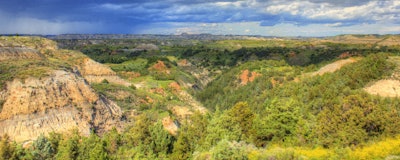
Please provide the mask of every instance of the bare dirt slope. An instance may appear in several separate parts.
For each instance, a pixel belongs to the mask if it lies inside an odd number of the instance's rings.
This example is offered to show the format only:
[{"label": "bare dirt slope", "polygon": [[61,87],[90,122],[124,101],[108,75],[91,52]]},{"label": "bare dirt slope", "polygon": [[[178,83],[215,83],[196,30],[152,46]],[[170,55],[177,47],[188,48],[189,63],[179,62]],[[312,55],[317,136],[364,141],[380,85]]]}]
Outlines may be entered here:
[{"label": "bare dirt slope", "polygon": [[23,141],[33,139],[37,137],[41,134],[46,134],[53,131],[58,132],[64,132],[76,127],[82,134],[89,135],[91,128],[101,132],[109,129],[117,124],[122,113],[121,109],[113,102],[99,95],[87,84],[83,78],[71,73],[63,71],[55,71],[49,77],[41,78],[30,78],[23,80],[16,79],[12,82],[8,82],[5,90],[1,92],[4,102],[0,115],[0,135],[7,134],[17,141]]},{"label": "bare dirt slope", "polygon": [[400,82],[399,80],[387,79],[383,79],[385,80],[380,80],[376,82],[372,85],[363,89],[370,94],[386,97],[399,97],[400,95]]},{"label": "bare dirt slope", "polygon": [[[79,65],[74,59],[88,58],[80,53],[58,50],[55,43],[47,39],[34,37],[0,37],[0,63],[14,65],[13,70],[1,70],[2,74],[12,76],[7,79],[0,79],[4,82],[0,89],[0,135],[7,134],[14,140],[19,142],[32,140],[42,134],[46,134],[53,131],[58,132],[63,132],[68,131],[73,128],[79,130],[83,135],[88,135],[91,130],[101,133],[114,127],[120,126],[122,112],[120,108],[117,104],[103,96],[99,95],[96,91],[92,89],[88,82],[79,72],[72,68]],[[100,64],[94,64],[92,70],[101,69],[111,71]],[[42,70],[46,74],[34,74],[38,67],[46,68]],[[85,67],[81,67],[81,72],[86,74]],[[107,72],[107,75],[111,75],[116,76],[114,72]],[[17,72],[14,78],[9,72]],[[19,74],[26,74],[24,77]]]},{"label": "bare dirt slope", "polygon": [[342,67],[347,64],[353,63],[359,60],[355,58],[350,58],[348,59],[339,60],[335,62],[334,62],[323,67],[318,70],[318,71],[311,73],[311,76],[319,75],[323,75],[323,74],[327,73],[331,72],[329,73],[335,72],[335,71],[340,69]]},{"label": "bare dirt slope", "polygon": [[112,70],[107,66],[97,62],[89,58],[85,58],[81,60],[80,60],[78,64],[76,66],[84,78],[91,83],[100,83],[104,80],[107,80],[108,82],[122,85],[126,86],[130,86],[132,84],[131,83],[121,78]]},{"label": "bare dirt slope", "polygon": [[371,85],[364,88],[365,91],[371,94],[386,97],[399,97],[400,95],[400,57],[398,56],[394,56],[389,58],[389,62],[390,61],[397,65],[396,66],[395,70],[391,76],[390,78],[379,80],[375,82]]}]

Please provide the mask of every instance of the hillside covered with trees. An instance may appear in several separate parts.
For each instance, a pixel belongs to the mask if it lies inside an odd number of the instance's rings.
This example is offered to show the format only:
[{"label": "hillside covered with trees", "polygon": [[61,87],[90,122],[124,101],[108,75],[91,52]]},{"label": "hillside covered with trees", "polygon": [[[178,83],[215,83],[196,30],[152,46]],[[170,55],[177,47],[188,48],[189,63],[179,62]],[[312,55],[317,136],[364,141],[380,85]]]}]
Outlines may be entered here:
[{"label": "hillside covered with trees", "polygon": [[[398,95],[388,96],[373,93],[366,89],[380,80],[388,80],[399,81],[400,67],[400,44],[378,43],[349,43],[339,38],[321,39],[224,39],[211,40],[187,39],[183,40],[165,39],[94,39],[90,40],[56,39],[59,47],[81,52],[92,59],[112,69],[115,74],[132,85],[118,84],[106,78],[101,81],[91,82],[90,85],[96,93],[113,101],[122,109],[122,127],[117,126],[103,134],[94,130],[88,135],[83,135],[76,129],[61,133],[46,133],[29,142],[16,142],[10,135],[0,135],[0,159],[169,159],[174,160],[185,159],[400,159],[400,100]],[[12,67],[0,64],[0,85],[4,86],[13,78]],[[399,36],[386,35],[392,38],[377,35],[377,39],[393,39]],[[50,57],[57,60],[57,64],[62,64],[61,59],[56,57]],[[0,109],[4,102],[0,100]]]}]

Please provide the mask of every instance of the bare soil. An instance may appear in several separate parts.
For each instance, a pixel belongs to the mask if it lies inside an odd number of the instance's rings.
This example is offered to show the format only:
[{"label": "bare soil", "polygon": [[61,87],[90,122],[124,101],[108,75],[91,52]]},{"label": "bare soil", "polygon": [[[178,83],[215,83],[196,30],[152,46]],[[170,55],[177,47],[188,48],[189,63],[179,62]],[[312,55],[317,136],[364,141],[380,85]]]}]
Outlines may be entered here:
[{"label": "bare soil", "polygon": [[[370,94],[377,95],[385,97],[399,97],[400,95],[400,66],[398,65],[397,65],[394,71],[390,77],[386,79],[379,80],[374,83],[371,85],[364,88],[364,90]],[[400,57],[398,56],[394,56],[389,58],[389,61],[395,63],[393,64],[399,64],[400,62]]]},{"label": "bare soil", "polygon": [[313,76],[318,75],[322,75],[326,73],[330,73],[334,72],[338,70],[342,67],[347,64],[353,63],[358,61],[358,59],[354,58],[351,58],[347,59],[339,60],[337,61],[332,63],[325,66],[321,68],[317,71],[312,73],[311,75]]},{"label": "bare soil", "polygon": [[396,80],[384,79],[386,80],[380,80],[376,82],[371,86],[364,88],[365,91],[371,94],[386,97],[398,97],[400,94],[400,81]]}]

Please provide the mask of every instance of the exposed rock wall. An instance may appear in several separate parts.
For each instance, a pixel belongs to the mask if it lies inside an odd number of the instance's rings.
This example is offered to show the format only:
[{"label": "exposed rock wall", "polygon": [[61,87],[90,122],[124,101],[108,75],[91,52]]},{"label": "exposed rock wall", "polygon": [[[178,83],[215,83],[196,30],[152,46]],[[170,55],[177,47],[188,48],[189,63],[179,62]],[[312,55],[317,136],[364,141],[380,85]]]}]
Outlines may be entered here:
[{"label": "exposed rock wall", "polygon": [[[7,134],[13,139],[19,142],[36,139],[41,134],[46,134],[53,131],[58,132],[63,132],[68,131],[73,128],[77,128],[82,134],[87,135],[93,130],[100,134],[114,127],[120,128],[122,112],[117,104],[103,96],[97,94],[90,86],[88,82],[100,82],[105,79],[112,83],[116,83],[128,86],[130,84],[119,77],[111,69],[88,58],[84,55],[77,52],[65,50],[58,50],[55,42],[43,38],[33,37],[0,37],[0,62],[8,62],[19,63],[19,61],[32,62],[32,67],[48,67],[45,74],[40,76],[32,77],[28,75],[22,79],[13,79],[5,83],[0,89],[0,135]],[[40,65],[35,65],[39,61],[47,62]],[[26,68],[14,68],[17,70],[23,70]]]},{"label": "exposed rock wall", "polygon": [[243,70],[239,77],[240,81],[240,85],[246,85],[250,82],[253,82],[255,79],[256,78],[262,75],[258,73],[253,71],[254,72],[250,72],[250,71],[246,69],[247,70]]},{"label": "exposed rock wall", "polygon": [[77,63],[77,68],[84,78],[91,83],[99,83],[103,81],[105,79],[109,82],[126,86],[130,86],[132,84],[124,80],[118,76],[115,72],[108,67],[93,60],[88,58],[84,58],[78,65]]},{"label": "exposed rock wall", "polygon": [[113,126],[117,126],[122,114],[121,109],[113,102],[96,94],[96,93],[84,79],[73,73],[60,70],[55,70],[49,77],[45,77],[40,79],[36,78],[30,78],[23,80],[16,79],[12,82],[8,82],[5,90],[1,92],[1,96],[4,101],[0,115],[0,135],[7,134],[14,138],[17,141],[22,141],[34,139],[41,134],[45,134],[51,131],[62,132],[67,131],[72,128],[78,128],[84,134],[89,134],[92,128],[99,132],[109,129]]},{"label": "exposed rock wall", "polygon": [[67,106],[56,109],[49,109],[44,112],[38,112],[33,114],[17,115],[4,120],[0,120],[0,135],[6,134],[10,135],[15,141],[20,142],[26,141],[34,139],[42,134],[46,134],[53,131],[58,132],[62,132],[67,131],[73,129],[78,129],[80,133],[87,136],[90,132],[90,125],[82,116],[78,110],[74,107],[70,106]]}]

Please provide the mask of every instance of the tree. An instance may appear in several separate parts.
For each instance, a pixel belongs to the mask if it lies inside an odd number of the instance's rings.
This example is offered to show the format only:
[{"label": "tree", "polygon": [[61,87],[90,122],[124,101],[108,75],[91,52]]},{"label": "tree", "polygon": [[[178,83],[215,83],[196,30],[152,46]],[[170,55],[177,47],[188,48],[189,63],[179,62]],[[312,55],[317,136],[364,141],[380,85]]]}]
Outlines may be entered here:
[{"label": "tree", "polygon": [[399,118],[400,120],[396,107],[391,106],[393,105],[397,106],[399,104],[389,104],[392,102],[383,102],[373,98],[366,94],[355,94],[343,98],[343,102],[341,104],[337,104],[332,107],[325,107],[323,111],[317,116],[317,125],[315,133],[321,144],[326,147],[329,147],[337,145],[342,146],[346,146],[357,145],[368,140],[369,138],[379,136],[383,134],[392,133],[389,135],[394,135],[399,132],[394,128],[400,127]]},{"label": "tree", "polygon": [[296,130],[297,123],[300,118],[299,110],[301,106],[301,103],[297,101],[292,98],[285,98],[281,99],[273,99],[271,102],[267,103],[267,106],[265,110],[265,120],[264,118],[266,128],[263,128],[264,132],[267,136],[272,138],[272,140],[279,140],[283,141],[290,136],[294,135]]},{"label": "tree", "polygon": [[174,144],[172,153],[171,158],[174,159],[189,159],[191,158],[193,153],[199,145],[200,147],[204,142],[204,140],[206,135],[205,131],[208,125],[208,115],[203,115],[199,112],[195,112],[190,118],[190,119],[183,123],[180,128],[179,131],[177,139]]},{"label": "tree", "polygon": [[183,126],[180,130],[177,140],[174,144],[173,147],[171,158],[177,160],[185,160],[190,158],[192,153],[193,153],[194,148],[190,147],[192,146],[191,144],[196,142],[194,142],[190,141],[190,138],[187,132],[187,126]]},{"label": "tree", "polygon": [[40,160],[44,160],[51,159],[54,157],[55,153],[56,153],[54,148],[53,148],[51,143],[44,135],[40,135],[33,143],[33,144],[32,148],[31,153],[34,159]]},{"label": "tree", "polygon": [[95,133],[91,133],[89,137],[84,137],[82,141],[79,146],[79,154],[77,159],[80,160],[104,160],[108,159],[108,157],[107,152],[105,148],[105,144]]},{"label": "tree", "polygon": [[207,134],[204,145],[203,144],[203,149],[208,149],[217,144],[220,140],[225,139],[229,141],[239,141],[243,140],[243,136],[242,134],[240,125],[229,115],[225,112],[220,115],[214,115],[208,126],[206,130]]},{"label": "tree", "polygon": [[64,136],[62,141],[60,143],[59,149],[57,155],[56,154],[56,159],[63,160],[76,160],[79,154],[79,141],[81,138],[77,129],[75,129],[71,131],[70,136],[66,137]]},{"label": "tree", "polygon": [[136,120],[133,126],[127,131],[129,132],[124,133],[123,140],[129,147],[134,147],[138,146],[142,144],[150,144],[151,142],[151,138],[150,140],[151,134],[149,128],[152,124],[153,123],[150,117],[150,116],[145,113],[146,114],[141,114]]},{"label": "tree", "polygon": [[0,138],[0,159],[8,160],[9,159],[13,158],[13,157],[15,150],[15,146],[12,144],[10,142],[9,136],[6,134],[1,137]]},{"label": "tree", "polygon": [[164,128],[164,127],[160,121],[153,125],[149,128],[151,136],[151,141],[150,146],[152,150],[152,152],[156,154],[158,158],[159,157],[166,157],[167,154],[171,153],[172,149],[173,142],[174,140],[173,136],[168,133]]},{"label": "tree", "polygon": [[256,115],[253,122],[252,128],[254,132],[252,136],[252,142],[258,147],[266,147],[267,143],[272,140],[273,136],[274,136],[273,133],[271,133],[269,128],[267,119],[264,116]]},{"label": "tree", "polygon": [[248,160],[246,148],[247,146],[245,144],[236,142],[235,141],[231,142],[225,139],[223,139],[215,146],[210,150],[210,151],[212,155],[212,159],[221,160],[228,160],[232,159],[239,160]]},{"label": "tree", "polygon": [[253,121],[253,120],[255,116],[254,114],[247,103],[245,102],[238,102],[238,103],[234,105],[231,109],[229,109],[227,113],[233,120],[235,124],[236,122],[240,126],[242,134],[248,137],[250,137],[253,131],[252,129]]},{"label": "tree", "polygon": [[114,126],[114,128],[104,135],[103,138],[106,144],[106,148],[109,154],[113,154],[117,152],[118,148],[118,147],[122,145],[122,140],[121,136],[118,132],[116,128]]},{"label": "tree", "polygon": [[61,140],[62,140],[62,134],[53,132],[50,132],[48,136],[48,138],[47,138],[50,143],[52,148],[53,148],[55,154],[56,153],[58,152],[58,148]]}]

